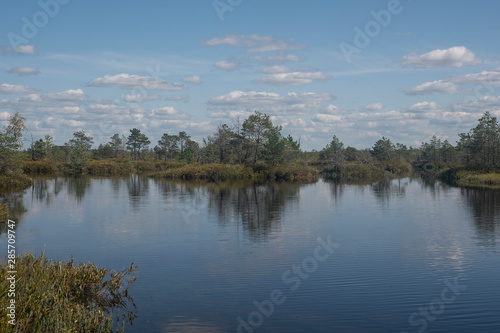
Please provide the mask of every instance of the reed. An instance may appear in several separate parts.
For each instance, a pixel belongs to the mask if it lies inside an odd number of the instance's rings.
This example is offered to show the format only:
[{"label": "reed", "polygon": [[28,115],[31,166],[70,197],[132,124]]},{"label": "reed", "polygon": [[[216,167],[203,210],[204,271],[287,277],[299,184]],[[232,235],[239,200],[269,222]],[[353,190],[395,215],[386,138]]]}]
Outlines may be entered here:
[{"label": "reed", "polygon": [[[28,253],[15,257],[15,309],[15,327],[8,323],[10,319],[7,315],[7,306],[11,304],[12,297],[8,296],[11,283],[6,277],[10,276],[6,258],[1,266],[0,297],[1,305],[0,332],[33,332],[123,332],[126,321],[132,323],[136,316],[135,312],[126,310],[129,303],[135,308],[134,300],[128,293],[128,289],[137,277],[129,279],[124,287],[125,278],[134,272],[137,267],[132,265],[127,269],[117,272],[97,267],[91,263],[74,264],[73,258],[69,261],[52,261],[46,258],[43,254],[37,257]],[[123,311],[120,316],[114,316],[119,310]],[[117,318],[114,324],[113,317]]]}]

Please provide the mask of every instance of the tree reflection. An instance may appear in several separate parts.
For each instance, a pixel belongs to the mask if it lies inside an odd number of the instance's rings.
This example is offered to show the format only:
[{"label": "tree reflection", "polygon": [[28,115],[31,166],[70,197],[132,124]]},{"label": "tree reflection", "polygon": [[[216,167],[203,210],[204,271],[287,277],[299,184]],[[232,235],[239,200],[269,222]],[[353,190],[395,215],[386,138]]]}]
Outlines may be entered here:
[{"label": "tree reflection", "polygon": [[401,178],[396,179],[388,178],[384,178],[384,179],[375,183],[370,186],[374,194],[375,198],[381,202],[385,202],[390,200],[394,197],[404,197],[406,194],[406,187],[408,184],[408,179],[406,178],[401,179]]},{"label": "tree reflection", "polygon": [[496,189],[483,188],[461,188],[460,192],[462,195],[473,217],[478,236],[483,246],[494,247],[497,234],[499,232],[500,218],[500,190]]},{"label": "tree reflection", "polygon": [[208,199],[208,213],[217,214],[219,226],[223,227],[237,223],[243,227],[243,230],[252,241],[260,241],[268,237],[271,232],[280,228],[282,221],[281,217],[286,208],[288,210],[291,204],[298,202],[300,184],[284,183],[275,183],[262,185],[243,183],[231,186],[212,186],[208,187],[209,198]]},{"label": "tree reflection", "polygon": [[91,180],[90,177],[81,176],[78,176],[74,177],[70,177],[66,178],[68,183],[68,194],[73,195],[77,200],[79,202],[82,200],[88,187],[90,187]]}]

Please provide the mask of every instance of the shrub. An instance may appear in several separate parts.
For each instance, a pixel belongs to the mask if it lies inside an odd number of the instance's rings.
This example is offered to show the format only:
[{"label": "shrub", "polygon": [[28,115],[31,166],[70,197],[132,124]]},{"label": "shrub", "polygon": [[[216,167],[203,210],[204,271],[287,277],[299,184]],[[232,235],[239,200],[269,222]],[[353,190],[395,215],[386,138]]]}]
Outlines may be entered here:
[{"label": "shrub", "polygon": [[[132,265],[127,269],[117,272],[97,267],[91,263],[74,265],[73,260],[66,262],[52,262],[42,255],[37,257],[27,253],[16,257],[15,261],[16,267],[15,296],[16,314],[15,323],[16,332],[113,332],[113,311],[122,309],[123,313],[118,319],[116,332],[123,332],[125,322],[132,322],[136,316],[135,312],[127,311],[128,301],[136,308],[132,298],[128,293],[128,289],[137,277],[127,280],[127,286],[123,286],[124,279],[135,271],[137,267]],[[6,277],[10,276],[6,259],[1,268],[0,294],[1,306],[0,331],[5,332],[12,330],[12,325],[8,323],[7,306],[11,299],[8,295],[10,282]]]}]

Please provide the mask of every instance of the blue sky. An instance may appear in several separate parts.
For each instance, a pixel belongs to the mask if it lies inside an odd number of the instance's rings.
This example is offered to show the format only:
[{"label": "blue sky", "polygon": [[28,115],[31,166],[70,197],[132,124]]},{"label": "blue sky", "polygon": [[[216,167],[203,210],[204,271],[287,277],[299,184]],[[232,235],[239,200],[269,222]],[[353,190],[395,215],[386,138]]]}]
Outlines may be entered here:
[{"label": "blue sky", "polygon": [[360,148],[369,147],[383,136],[407,145],[418,146],[435,135],[455,143],[458,133],[468,131],[486,110],[500,117],[500,69],[498,36],[500,31],[500,2],[400,0],[380,1],[278,1],[243,0],[175,1],[56,0],[24,1],[5,0],[0,13],[0,120],[4,125],[10,114],[19,111],[27,118],[28,131],[37,139],[47,134],[54,136],[56,144],[64,144],[77,129],[89,132],[97,143],[106,142],[115,133],[128,135],[131,128],[140,128],[155,144],[163,133],[174,134],[184,130],[199,142],[223,123],[232,125],[257,109],[271,116],[274,123],[283,125],[283,134],[301,138],[302,149],[321,149],[336,134],[344,144]]}]

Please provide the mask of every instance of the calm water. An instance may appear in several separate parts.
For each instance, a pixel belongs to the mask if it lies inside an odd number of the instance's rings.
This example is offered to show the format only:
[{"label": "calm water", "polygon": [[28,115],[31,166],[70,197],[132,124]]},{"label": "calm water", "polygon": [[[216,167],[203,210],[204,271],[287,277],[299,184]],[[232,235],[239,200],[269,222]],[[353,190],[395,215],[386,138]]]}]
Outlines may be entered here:
[{"label": "calm water", "polygon": [[[125,332],[441,332],[500,332],[500,191],[454,188],[439,182],[426,182],[420,179],[389,180],[369,185],[345,185],[319,181],[314,184],[230,185],[174,183],[133,176],[115,179],[83,178],[37,179],[34,187],[20,194],[8,196],[17,222],[17,251],[45,252],[50,258],[67,260],[73,253],[76,261],[90,261],[98,265],[119,270],[129,266],[131,262],[139,265],[139,278],[130,290],[138,306],[138,319]],[[0,242],[2,254],[7,250],[6,234],[2,232]]]}]

